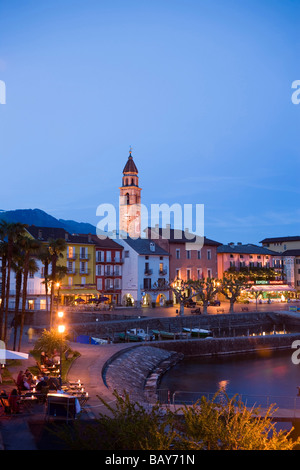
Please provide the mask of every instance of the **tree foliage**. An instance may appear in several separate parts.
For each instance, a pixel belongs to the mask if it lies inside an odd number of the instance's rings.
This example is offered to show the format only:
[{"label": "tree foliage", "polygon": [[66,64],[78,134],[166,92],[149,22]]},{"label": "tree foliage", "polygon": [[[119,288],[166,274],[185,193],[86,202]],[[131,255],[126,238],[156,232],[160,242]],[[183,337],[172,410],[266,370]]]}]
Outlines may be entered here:
[{"label": "tree foliage", "polygon": [[106,410],[94,422],[87,425],[84,421],[79,420],[71,430],[67,428],[56,431],[57,436],[65,442],[68,449],[73,450],[173,450],[292,450],[300,445],[300,438],[292,441],[291,432],[277,431],[271,419],[275,409],[271,405],[265,415],[260,417],[259,408],[248,409],[237,397],[230,398],[220,390],[210,402],[204,396],[195,404],[191,406],[183,406],[175,411],[167,407],[163,407],[157,404],[149,407],[131,401],[127,392],[122,396],[115,391],[114,395],[116,400],[113,406],[106,402],[103,398],[99,397]]},{"label": "tree foliage", "polygon": [[61,347],[63,352],[69,348],[69,342],[66,333],[60,333],[54,329],[48,330],[44,329],[42,334],[39,338],[35,344],[34,349],[37,351],[43,351],[52,356],[55,350],[60,351]]},{"label": "tree foliage", "polygon": [[242,291],[250,287],[247,277],[241,273],[237,273],[233,274],[234,273],[225,272],[222,279],[220,283],[219,291],[229,300],[230,304],[230,312],[232,313],[234,308],[234,304],[240,296]]},{"label": "tree foliage", "polygon": [[189,281],[189,286],[193,289],[194,295],[198,299],[203,303],[203,313],[206,314],[207,312],[207,308],[210,302],[214,299],[216,295],[219,291],[220,282],[218,280],[211,278],[203,278],[198,280],[193,281]]}]

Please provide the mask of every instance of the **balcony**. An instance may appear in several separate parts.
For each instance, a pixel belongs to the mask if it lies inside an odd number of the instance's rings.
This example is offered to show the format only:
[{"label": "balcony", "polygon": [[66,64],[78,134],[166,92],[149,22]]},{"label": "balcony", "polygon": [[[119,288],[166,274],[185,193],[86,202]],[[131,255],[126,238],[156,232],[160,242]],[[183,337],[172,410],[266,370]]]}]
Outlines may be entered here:
[{"label": "balcony", "polygon": [[78,255],[75,253],[71,254],[67,254],[67,260],[76,260]]},{"label": "balcony", "polygon": [[113,271],[104,271],[104,274],[103,275],[107,277],[120,277],[123,275],[119,272]]},{"label": "balcony", "polygon": [[86,253],[80,253],[79,255],[79,259],[82,260],[90,260],[90,255]]},{"label": "balcony", "polygon": [[163,275],[161,276],[167,275],[167,268],[162,268],[164,269],[159,269],[159,275]]},{"label": "balcony", "polygon": [[96,289],[96,284],[92,284],[89,283],[85,284],[79,284],[67,285],[63,285],[62,288],[64,290],[81,289]]},{"label": "balcony", "polygon": [[169,288],[168,284],[161,284],[159,285],[154,285],[150,286],[140,285],[140,290],[143,291],[147,292],[154,291],[158,292],[159,291],[166,291],[170,290],[170,286]]},{"label": "balcony", "polygon": [[101,259],[100,259],[96,257],[96,263],[114,264],[123,264],[124,262],[124,258],[114,259],[109,260]]},{"label": "balcony", "polygon": [[152,269],[146,268],[145,267],[144,274],[147,275],[152,275],[153,271]]},{"label": "balcony", "polygon": [[67,272],[67,274],[70,275],[70,274],[74,275],[77,274],[77,269],[70,268],[70,270],[68,267]]},{"label": "balcony", "polygon": [[91,271],[90,269],[81,270],[80,268],[79,273],[81,275],[88,275],[92,272]]}]

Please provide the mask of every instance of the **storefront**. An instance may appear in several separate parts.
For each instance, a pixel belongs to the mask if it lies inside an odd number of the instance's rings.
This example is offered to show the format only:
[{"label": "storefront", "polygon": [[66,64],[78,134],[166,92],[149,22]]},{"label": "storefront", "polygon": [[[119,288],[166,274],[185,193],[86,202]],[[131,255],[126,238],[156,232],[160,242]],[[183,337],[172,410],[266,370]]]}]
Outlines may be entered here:
[{"label": "storefront", "polygon": [[87,303],[93,299],[99,297],[100,293],[95,289],[91,288],[87,288],[67,289],[63,288],[60,292],[60,304],[68,306],[69,305],[78,305],[82,304]]},{"label": "storefront", "polygon": [[261,303],[280,302],[286,302],[293,301],[297,300],[297,291],[292,287],[286,284],[282,284],[278,281],[256,281],[255,285],[245,291],[250,302],[256,302],[257,300]]}]

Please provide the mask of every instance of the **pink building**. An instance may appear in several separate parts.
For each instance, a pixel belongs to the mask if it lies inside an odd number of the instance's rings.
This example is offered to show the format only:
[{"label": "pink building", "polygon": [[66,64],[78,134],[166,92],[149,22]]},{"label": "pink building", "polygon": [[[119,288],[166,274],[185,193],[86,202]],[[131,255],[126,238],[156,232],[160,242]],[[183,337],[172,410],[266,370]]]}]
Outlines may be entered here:
[{"label": "pink building", "polygon": [[217,250],[218,266],[218,277],[222,278],[224,272],[230,269],[239,271],[244,268],[275,268],[281,271],[282,267],[282,263],[280,254],[263,247],[250,244],[243,245],[242,243],[233,244],[235,243],[229,243],[231,244],[219,246]]},{"label": "pink building", "polygon": [[148,227],[147,232],[148,238],[152,239],[170,254],[169,263],[169,281],[171,282],[177,279],[188,280],[188,279],[195,280],[208,277],[213,278],[217,278],[218,273],[217,258],[217,248],[222,244],[204,237],[203,247],[202,242],[198,247],[199,239],[195,235],[191,239],[192,234],[182,230],[172,229],[168,226],[164,229],[159,228],[157,224],[154,228]]}]

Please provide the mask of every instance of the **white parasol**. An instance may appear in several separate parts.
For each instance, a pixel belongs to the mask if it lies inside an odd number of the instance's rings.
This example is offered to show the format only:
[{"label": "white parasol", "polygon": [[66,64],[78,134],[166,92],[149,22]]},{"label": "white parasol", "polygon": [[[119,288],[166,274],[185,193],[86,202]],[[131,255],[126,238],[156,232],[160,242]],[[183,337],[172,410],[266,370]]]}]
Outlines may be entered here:
[{"label": "white parasol", "polygon": [[24,360],[28,359],[29,355],[30,354],[18,352],[0,348],[0,363],[5,363],[2,361],[5,361],[9,359],[15,359]]}]

